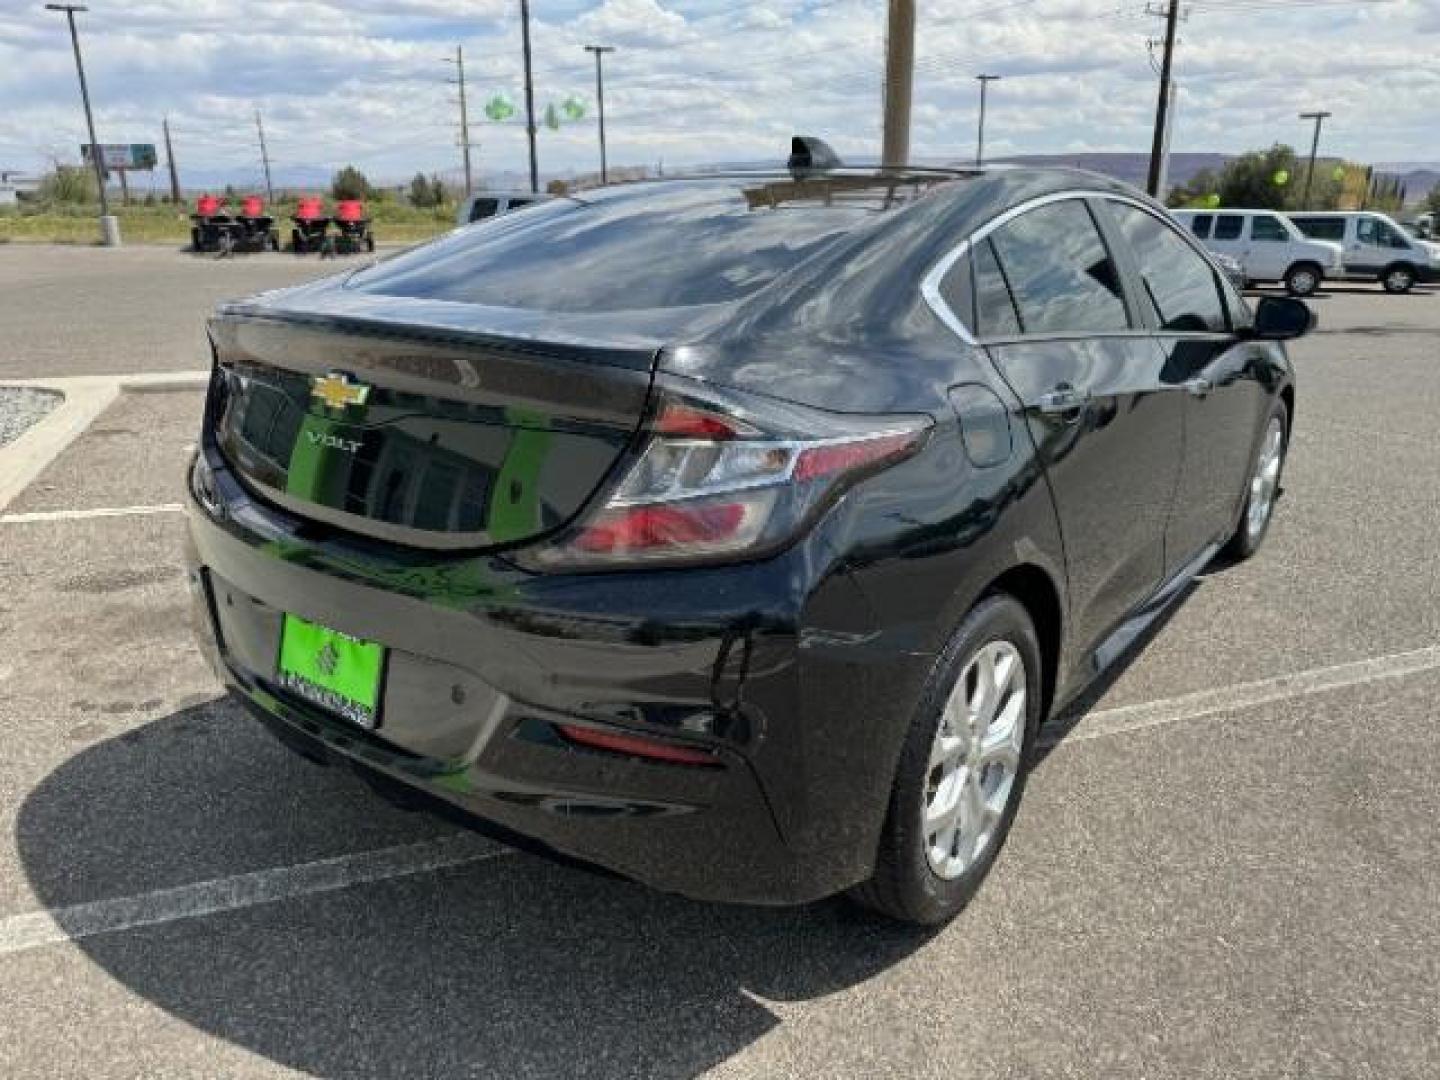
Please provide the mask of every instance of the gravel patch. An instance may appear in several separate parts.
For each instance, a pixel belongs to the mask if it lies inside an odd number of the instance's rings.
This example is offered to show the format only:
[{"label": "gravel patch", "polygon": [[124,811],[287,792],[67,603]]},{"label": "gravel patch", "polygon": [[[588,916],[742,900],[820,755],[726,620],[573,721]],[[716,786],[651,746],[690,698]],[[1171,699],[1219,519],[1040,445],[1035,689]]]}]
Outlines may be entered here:
[{"label": "gravel patch", "polygon": [[63,399],[63,394],[55,391],[24,388],[10,388],[0,387],[0,447],[17,438],[56,407]]}]

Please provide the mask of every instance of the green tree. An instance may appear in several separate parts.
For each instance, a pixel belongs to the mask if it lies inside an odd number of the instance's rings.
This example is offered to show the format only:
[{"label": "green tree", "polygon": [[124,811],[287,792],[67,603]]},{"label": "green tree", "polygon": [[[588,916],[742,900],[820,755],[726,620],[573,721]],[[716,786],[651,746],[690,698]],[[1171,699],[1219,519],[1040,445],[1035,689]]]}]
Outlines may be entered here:
[{"label": "green tree", "polygon": [[1220,176],[1210,169],[1201,169],[1187,183],[1174,186],[1167,195],[1167,204],[1174,208],[1193,207],[1203,208],[1210,203],[1212,196],[1218,196],[1221,184]]},{"label": "green tree", "polygon": [[1425,207],[1430,213],[1440,215],[1440,181],[1427,194],[1425,201]]},{"label": "green tree", "polygon": [[1221,204],[1228,207],[1284,210],[1300,197],[1294,192],[1299,175],[1295,151],[1291,147],[1277,143],[1268,150],[1247,152],[1227,163],[1221,176],[1219,192]]},{"label": "green tree", "polygon": [[410,183],[408,197],[412,205],[418,208],[430,208],[437,205],[436,193],[429,179],[421,172],[417,172]]},{"label": "green tree", "polygon": [[361,200],[372,198],[374,193],[364,173],[352,165],[346,165],[333,175],[330,195],[336,200],[347,199],[357,199]]}]

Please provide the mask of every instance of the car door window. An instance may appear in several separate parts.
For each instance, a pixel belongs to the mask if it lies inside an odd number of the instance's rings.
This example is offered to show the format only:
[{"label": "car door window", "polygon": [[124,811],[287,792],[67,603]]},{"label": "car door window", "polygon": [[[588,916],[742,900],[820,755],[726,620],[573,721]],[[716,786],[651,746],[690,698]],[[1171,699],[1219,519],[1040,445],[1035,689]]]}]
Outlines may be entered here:
[{"label": "car door window", "polygon": [[1217,217],[1213,236],[1214,240],[1237,240],[1241,237],[1245,218],[1241,215],[1221,215]]},{"label": "car door window", "polygon": [[1129,204],[1107,201],[1106,206],[1135,259],[1147,301],[1163,329],[1184,332],[1224,332],[1228,329],[1224,304],[1214,271],[1209,262],[1197,252],[1170,226],[1151,214]]},{"label": "car door window", "polygon": [[1191,229],[1193,233],[1197,238],[1204,239],[1208,238],[1211,230],[1213,219],[1213,215],[1206,214],[1194,216],[1191,220]]},{"label": "car door window", "polygon": [[1251,239],[1258,242],[1287,242],[1291,240],[1289,232],[1278,218],[1270,215],[1258,215],[1252,218],[1252,226]]},{"label": "car door window", "polygon": [[1380,246],[1400,250],[1408,250],[1410,245],[1407,239],[1397,230],[1384,221],[1376,219],[1373,223],[1375,230],[1375,242]]},{"label": "car door window", "polygon": [[1023,328],[1010,287],[1002,271],[991,243],[987,238],[972,249],[972,266],[977,332],[986,337],[1010,336],[1021,333]]},{"label": "car door window", "polygon": [[1362,218],[1357,221],[1356,235],[1359,242],[1364,244],[1371,245],[1377,244],[1377,222],[1370,218]]},{"label": "car door window", "polygon": [[1068,199],[1029,210],[995,230],[990,239],[1001,272],[1015,302],[1024,334],[1058,333],[1090,333],[1127,330],[1130,326],[1117,269],[1085,204],[1077,199]]}]

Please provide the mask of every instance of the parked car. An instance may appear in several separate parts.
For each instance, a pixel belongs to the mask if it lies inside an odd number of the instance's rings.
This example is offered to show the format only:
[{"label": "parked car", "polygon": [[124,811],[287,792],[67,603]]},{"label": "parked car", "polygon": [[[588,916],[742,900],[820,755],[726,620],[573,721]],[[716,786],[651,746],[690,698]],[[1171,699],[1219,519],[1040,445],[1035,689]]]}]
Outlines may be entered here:
[{"label": "parked car", "polygon": [[1386,215],[1370,211],[1296,212],[1290,218],[1304,234],[1314,239],[1334,242],[1342,246],[1344,266],[1340,276],[1349,280],[1377,280],[1390,293],[1407,293],[1418,283],[1440,280],[1440,256],[1432,245],[1411,236],[1397,223]]},{"label": "parked car", "polygon": [[489,191],[474,194],[460,204],[457,211],[457,225],[462,226],[504,214],[548,200],[552,196],[528,192]]},{"label": "parked car", "polygon": [[1254,282],[1282,282],[1291,296],[1311,296],[1328,276],[1338,276],[1343,269],[1340,245],[1309,239],[1284,214],[1266,210],[1233,210],[1209,211],[1181,209],[1173,211],[1175,217],[1194,233],[1211,251],[1232,257],[1240,263],[1248,280]]},{"label": "parked car", "polygon": [[215,364],[190,484],[188,561],[200,641],[230,692],[284,741],[314,759],[352,766],[389,797],[433,800],[509,842],[597,865],[662,889],[711,900],[796,904],[843,890],[897,918],[935,924],[959,911],[997,857],[1015,814],[1040,725],[1114,662],[1220,552],[1244,559],[1263,543],[1280,488],[1296,400],[1284,345],[1314,321],[1303,302],[1269,296],[1253,311],[1162,207],[1120,183],[1058,168],[963,171],[821,167],[802,141],[788,171],[626,184],[528,210],[524,226],[465,229],[359,272],[222,305],[209,324]]}]

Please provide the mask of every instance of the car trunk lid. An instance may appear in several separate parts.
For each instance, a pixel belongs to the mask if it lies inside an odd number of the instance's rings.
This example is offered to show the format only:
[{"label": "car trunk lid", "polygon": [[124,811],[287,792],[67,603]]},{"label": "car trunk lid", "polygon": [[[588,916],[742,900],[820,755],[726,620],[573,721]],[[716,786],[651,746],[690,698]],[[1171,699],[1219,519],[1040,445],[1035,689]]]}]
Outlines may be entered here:
[{"label": "car trunk lid", "polygon": [[254,493],[292,513],[379,540],[435,549],[484,549],[522,543],[559,528],[576,515],[622,454],[644,416],[659,338],[628,328],[622,333],[561,319],[525,327],[472,306],[401,300],[360,306],[340,290],[334,304],[307,288],[287,303],[269,299],[226,307],[209,324],[217,364],[206,433]]}]

